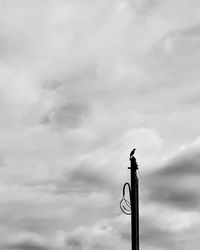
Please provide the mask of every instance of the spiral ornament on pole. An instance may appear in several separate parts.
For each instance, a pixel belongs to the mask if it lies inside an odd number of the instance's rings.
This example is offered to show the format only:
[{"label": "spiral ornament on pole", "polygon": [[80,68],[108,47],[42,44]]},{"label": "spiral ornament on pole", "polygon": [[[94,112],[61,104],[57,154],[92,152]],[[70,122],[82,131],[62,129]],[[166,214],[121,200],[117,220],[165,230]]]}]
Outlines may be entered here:
[{"label": "spiral ornament on pole", "polygon": [[[131,188],[129,183],[128,182],[124,184],[123,189],[123,196],[120,202],[120,207],[122,212],[127,215],[131,215],[131,195],[130,197],[131,193]],[[125,198],[125,191],[127,185],[128,187],[130,199],[130,201]]]}]

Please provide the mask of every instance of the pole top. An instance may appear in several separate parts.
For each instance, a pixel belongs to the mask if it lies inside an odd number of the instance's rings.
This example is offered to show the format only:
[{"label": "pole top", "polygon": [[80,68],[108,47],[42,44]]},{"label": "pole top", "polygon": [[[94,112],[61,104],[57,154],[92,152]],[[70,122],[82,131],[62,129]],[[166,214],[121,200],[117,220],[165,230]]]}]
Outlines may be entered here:
[{"label": "pole top", "polygon": [[130,156],[130,158],[129,159],[131,163],[131,167],[130,165],[129,169],[137,170],[138,169],[138,165],[136,161],[136,157],[135,159],[134,154],[136,149],[135,148],[131,151]]}]

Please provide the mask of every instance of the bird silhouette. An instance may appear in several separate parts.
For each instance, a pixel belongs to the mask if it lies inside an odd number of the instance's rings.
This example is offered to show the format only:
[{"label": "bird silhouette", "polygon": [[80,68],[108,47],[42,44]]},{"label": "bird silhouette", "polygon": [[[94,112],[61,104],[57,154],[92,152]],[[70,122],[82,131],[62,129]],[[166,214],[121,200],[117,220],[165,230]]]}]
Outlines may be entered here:
[{"label": "bird silhouette", "polygon": [[135,148],[131,151],[130,156],[130,160],[132,158],[135,152],[136,148]]}]

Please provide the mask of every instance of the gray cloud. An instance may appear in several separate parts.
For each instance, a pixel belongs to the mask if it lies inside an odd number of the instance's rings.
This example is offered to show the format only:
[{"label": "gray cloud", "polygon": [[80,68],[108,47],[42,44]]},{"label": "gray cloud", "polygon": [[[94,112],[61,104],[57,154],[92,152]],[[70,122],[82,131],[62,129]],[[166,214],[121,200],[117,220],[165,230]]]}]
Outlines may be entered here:
[{"label": "gray cloud", "polygon": [[188,28],[189,29],[184,29],[182,32],[178,33],[179,36],[184,39],[197,39],[197,41],[200,37],[200,23],[198,23],[194,25],[193,26]]},{"label": "gray cloud", "polygon": [[4,246],[6,250],[49,250],[53,248],[50,248],[50,247],[39,244],[32,241],[24,241],[19,243],[18,243]]},{"label": "gray cloud", "polygon": [[169,246],[171,250],[172,249],[172,243],[173,235],[170,233],[166,231],[160,229],[150,221],[146,220],[144,220],[141,224],[141,225],[143,229],[141,232],[140,237],[141,243],[150,247],[162,247],[162,249],[168,249]]},{"label": "gray cloud", "polygon": [[104,250],[119,249],[123,246],[123,243],[125,243],[124,246],[126,246],[127,242],[119,240],[119,236],[117,232],[110,227],[105,225],[101,225],[101,223],[99,224],[95,224],[88,227],[82,227],[78,228],[74,231],[68,233],[66,237],[66,245],[70,250],[89,249],[99,250],[100,249]]},{"label": "gray cloud", "polygon": [[[130,235],[124,227],[119,233],[123,244],[118,244],[118,234],[114,238],[107,231],[104,236],[109,238],[93,236],[99,233],[99,228],[91,235],[86,225],[104,218],[110,218],[114,216],[118,202],[116,194],[121,191],[120,180],[125,177],[124,168],[128,162],[123,158],[131,144],[138,140],[141,156],[145,162],[152,164],[154,160],[166,155],[183,142],[186,143],[199,134],[199,105],[193,106],[194,94],[198,105],[199,79],[199,54],[198,27],[184,34],[184,30],[199,23],[199,1],[163,1],[153,0],[131,1],[112,0],[108,6],[107,0],[65,1],[29,1],[31,0],[7,1],[3,0],[0,3],[6,2],[7,8],[0,8],[0,53],[1,57],[0,78],[1,107],[0,130],[0,140],[7,150],[6,158],[7,168],[2,169],[0,182],[1,186],[1,223],[0,238],[17,235],[19,231],[29,231],[37,233],[49,240],[56,241],[57,232],[86,226],[84,233],[87,245],[80,238],[78,234],[68,238],[67,248],[98,249],[129,249],[124,243],[129,243]],[[197,153],[191,159],[188,154],[184,161],[182,156],[169,162],[166,167],[142,180],[149,193],[145,198],[145,205],[153,204],[192,210],[199,205],[198,181],[199,175]],[[173,249],[171,233],[149,222],[142,222],[141,239],[156,249],[167,247]],[[141,134],[135,130],[138,137],[131,134],[121,141],[123,134],[135,128],[150,128],[163,139],[163,143],[156,144],[156,148],[149,142],[156,141],[156,135],[140,141]],[[46,245],[31,241],[21,241],[14,244],[9,242],[8,249],[47,249]],[[192,165],[192,175],[187,168],[186,163]],[[78,164],[86,159],[90,164]],[[8,199],[15,202],[4,205]],[[182,243],[177,248],[185,249]],[[34,182],[32,186],[25,183]],[[19,206],[14,203],[19,201]],[[89,241],[94,237],[94,242]]]},{"label": "gray cloud", "polygon": [[199,164],[200,160],[200,154],[199,150],[195,149],[190,149],[184,151],[180,154],[167,162],[165,166],[147,176],[146,177],[146,186],[148,194],[147,196],[149,201],[157,202],[158,203],[162,203],[168,206],[174,206],[184,210],[197,210],[200,206],[199,178],[200,176],[200,168]]},{"label": "gray cloud", "polygon": [[141,222],[141,227],[140,237],[141,247],[145,249],[146,245],[147,246],[151,249],[169,249],[174,250],[181,246],[179,242],[179,234],[174,233],[169,230],[163,229],[157,224],[155,223],[153,218],[142,218],[140,222]]},{"label": "gray cloud", "polygon": [[51,124],[52,126],[56,126],[66,128],[76,128],[80,126],[84,120],[84,119],[88,114],[88,106],[84,105],[86,104],[74,103],[70,103],[59,107],[52,111],[46,116],[42,118],[41,122],[44,124]]},{"label": "gray cloud", "polygon": [[67,171],[67,173],[61,177],[52,181],[48,182],[49,181],[40,184],[45,185],[53,184],[57,193],[64,193],[68,194],[69,193],[90,194],[94,192],[104,193],[108,193],[113,192],[114,188],[115,188],[115,184],[113,181],[113,179],[109,178],[108,173],[103,169],[99,169],[92,166],[90,165],[92,164],[87,164],[83,163],[78,166],[72,170],[71,171]]},{"label": "gray cloud", "polygon": [[[141,219],[140,234],[140,241],[142,249],[155,249],[157,250],[162,249],[166,250],[169,249],[175,250],[180,249],[194,249],[198,246],[199,240],[199,231],[200,233],[199,223],[197,222],[186,229],[176,230],[172,230],[172,228],[165,225],[161,225],[156,219],[160,216],[158,214],[155,218],[151,216],[145,216]],[[166,220],[170,219],[170,212],[167,219],[166,217]],[[161,215],[163,211],[161,209],[160,213]],[[176,223],[172,221],[172,222],[175,226]]]},{"label": "gray cloud", "polygon": [[69,238],[71,239],[68,239],[66,244],[69,248],[70,247],[75,250],[78,249],[76,250],[82,249],[82,244],[79,239],[73,238]]},{"label": "gray cloud", "polygon": [[76,182],[81,184],[82,187],[87,186],[85,185],[91,186],[95,186],[101,188],[105,187],[105,185],[108,185],[109,178],[106,177],[104,172],[103,169],[99,170],[97,169],[96,171],[94,168],[90,167],[86,167],[83,165],[81,166],[80,166],[72,173],[71,178],[72,182]]}]

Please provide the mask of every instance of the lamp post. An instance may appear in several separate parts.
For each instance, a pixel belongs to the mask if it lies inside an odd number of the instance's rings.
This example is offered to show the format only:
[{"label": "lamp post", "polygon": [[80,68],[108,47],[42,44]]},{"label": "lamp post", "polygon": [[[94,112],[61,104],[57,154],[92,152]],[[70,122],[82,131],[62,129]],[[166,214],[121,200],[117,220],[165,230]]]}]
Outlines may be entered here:
[{"label": "lamp post", "polygon": [[[123,187],[123,196],[121,201],[120,202],[120,207],[123,213],[128,214],[126,215],[131,215],[131,228],[132,246],[132,250],[139,250],[139,206],[138,185],[138,181],[137,172],[138,166],[136,160],[135,156],[134,158],[135,149],[133,149],[130,154],[130,159],[129,157],[130,163],[130,167],[127,169],[130,169],[130,183],[126,182]],[[129,197],[129,201],[126,197],[126,187],[128,187]]]}]

